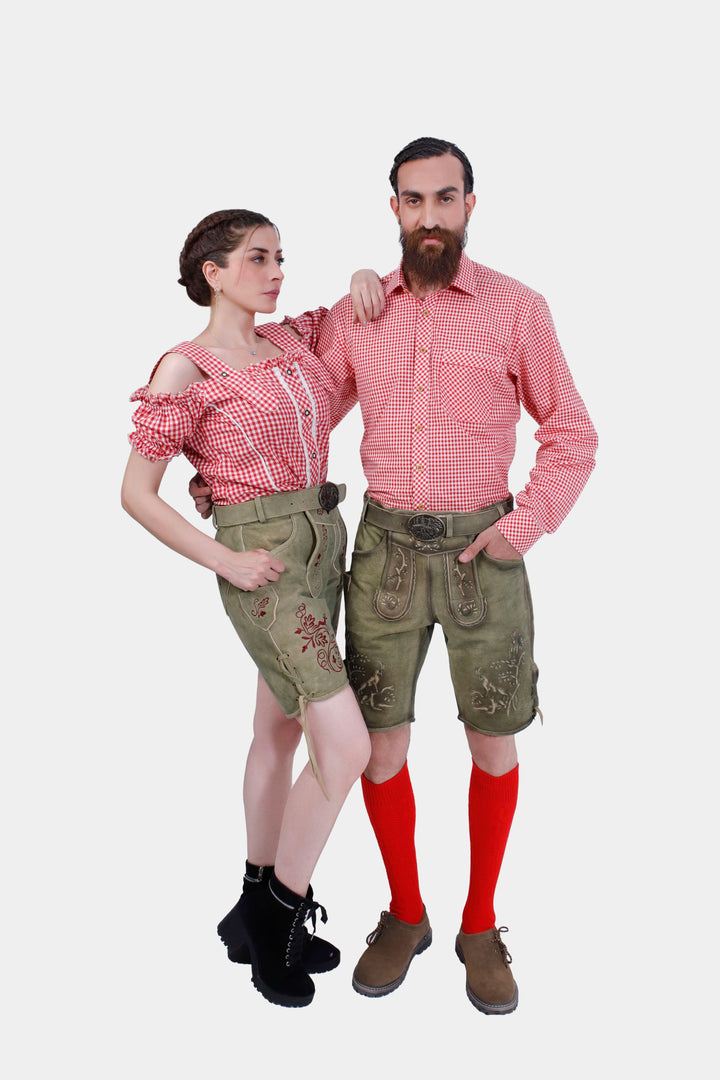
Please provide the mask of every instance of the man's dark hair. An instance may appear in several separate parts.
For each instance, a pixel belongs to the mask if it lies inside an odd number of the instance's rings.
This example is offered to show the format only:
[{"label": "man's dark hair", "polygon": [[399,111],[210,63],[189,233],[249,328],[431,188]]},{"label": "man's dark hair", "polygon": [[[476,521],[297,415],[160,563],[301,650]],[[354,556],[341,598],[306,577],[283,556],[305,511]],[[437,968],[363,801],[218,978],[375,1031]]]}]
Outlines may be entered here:
[{"label": "man's dark hair", "polygon": [[429,137],[423,137],[415,140],[404,147],[395,157],[389,178],[396,197],[398,193],[398,187],[397,176],[399,167],[408,161],[450,154],[456,157],[463,165],[465,194],[472,192],[474,184],[473,170],[467,157],[454,143]]}]

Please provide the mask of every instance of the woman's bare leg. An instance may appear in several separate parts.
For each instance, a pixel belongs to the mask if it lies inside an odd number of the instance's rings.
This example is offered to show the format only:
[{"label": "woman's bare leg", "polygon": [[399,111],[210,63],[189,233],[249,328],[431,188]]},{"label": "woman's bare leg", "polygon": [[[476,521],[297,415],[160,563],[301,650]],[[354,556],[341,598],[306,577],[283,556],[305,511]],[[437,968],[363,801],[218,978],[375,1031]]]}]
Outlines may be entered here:
[{"label": "woman's bare leg", "polygon": [[259,866],[269,866],[275,863],[283,816],[292,784],[292,768],[294,755],[303,733],[296,720],[286,717],[262,676],[258,675],[256,707],[253,725],[254,735],[248,755],[243,788],[243,793],[247,838],[247,856],[249,861]]},{"label": "woman's bare leg", "polygon": [[348,686],[331,698],[307,704],[307,724],[321,776],[329,797],[325,796],[308,763],[299,776],[287,797],[275,862],[275,872],[278,879],[290,889],[302,896],[306,894],[313,871],[347,795],[367,764],[370,752],[369,736],[352,689]]}]

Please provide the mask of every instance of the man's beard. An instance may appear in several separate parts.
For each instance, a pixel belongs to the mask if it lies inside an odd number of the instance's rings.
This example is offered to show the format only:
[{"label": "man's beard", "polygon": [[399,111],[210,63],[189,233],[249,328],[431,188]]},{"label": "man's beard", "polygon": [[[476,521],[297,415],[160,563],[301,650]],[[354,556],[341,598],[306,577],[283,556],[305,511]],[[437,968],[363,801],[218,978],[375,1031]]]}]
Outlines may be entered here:
[{"label": "man's beard", "polygon": [[[438,290],[446,288],[455,277],[466,240],[466,231],[461,236],[450,230],[437,227],[430,229],[421,227],[409,232],[401,229],[400,239],[403,253],[402,268],[406,278],[414,285],[424,289]],[[437,239],[441,243],[435,244],[426,244],[422,241],[429,237]]]}]

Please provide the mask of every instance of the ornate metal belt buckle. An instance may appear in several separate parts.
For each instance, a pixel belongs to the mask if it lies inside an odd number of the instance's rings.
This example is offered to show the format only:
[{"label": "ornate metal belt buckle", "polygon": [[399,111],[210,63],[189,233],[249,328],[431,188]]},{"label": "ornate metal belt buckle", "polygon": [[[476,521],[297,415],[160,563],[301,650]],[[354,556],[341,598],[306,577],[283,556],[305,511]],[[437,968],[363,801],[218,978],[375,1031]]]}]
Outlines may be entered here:
[{"label": "ornate metal belt buckle", "polygon": [[318,495],[318,500],[320,505],[324,510],[329,511],[335,508],[339,502],[339,489],[333,482],[327,482],[321,486]]},{"label": "ornate metal belt buckle", "polygon": [[423,514],[417,514],[408,520],[407,525],[407,531],[415,538],[419,540],[426,541],[436,540],[445,534],[445,523],[441,519],[431,515]]}]

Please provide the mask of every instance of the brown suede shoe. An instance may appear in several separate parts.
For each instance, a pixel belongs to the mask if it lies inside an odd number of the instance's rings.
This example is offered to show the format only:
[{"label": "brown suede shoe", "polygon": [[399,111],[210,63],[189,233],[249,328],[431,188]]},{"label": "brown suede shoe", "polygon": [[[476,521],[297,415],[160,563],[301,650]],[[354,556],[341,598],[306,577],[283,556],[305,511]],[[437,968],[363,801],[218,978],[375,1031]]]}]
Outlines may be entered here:
[{"label": "brown suede shoe", "polygon": [[391,993],[403,982],[413,957],[427,949],[433,939],[427,913],[424,909],[422,920],[416,924],[404,922],[386,910],[382,912],[378,926],[367,938],[368,947],[360,958],[353,974],[352,986],[360,994],[372,997],[378,997]]},{"label": "brown suede shoe", "polygon": [[475,934],[465,934],[461,929],[456,940],[456,953],[466,968],[466,990],[468,998],[477,1009],[487,1014],[506,1014],[515,1010],[518,1003],[518,988],[508,966],[513,961],[499,935],[508,931],[506,926]]}]

